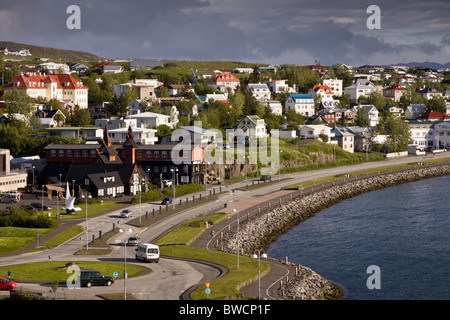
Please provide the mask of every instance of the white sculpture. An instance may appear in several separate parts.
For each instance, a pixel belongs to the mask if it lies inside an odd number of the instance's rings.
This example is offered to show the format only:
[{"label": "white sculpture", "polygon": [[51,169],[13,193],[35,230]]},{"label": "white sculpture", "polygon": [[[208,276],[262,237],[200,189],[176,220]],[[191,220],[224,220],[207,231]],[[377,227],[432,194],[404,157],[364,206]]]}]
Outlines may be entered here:
[{"label": "white sculpture", "polygon": [[81,208],[73,206],[76,198],[71,196],[69,186],[69,182],[67,182],[66,193],[66,199],[65,201],[66,207],[61,209],[68,211],[81,211]]}]

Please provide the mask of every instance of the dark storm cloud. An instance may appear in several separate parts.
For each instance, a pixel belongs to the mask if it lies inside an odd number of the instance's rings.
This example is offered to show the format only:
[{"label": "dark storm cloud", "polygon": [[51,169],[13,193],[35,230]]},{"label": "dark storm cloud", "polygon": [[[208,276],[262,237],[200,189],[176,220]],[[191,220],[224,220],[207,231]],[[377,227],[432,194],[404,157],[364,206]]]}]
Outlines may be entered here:
[{"label": "dark storm cloud", "polygon": [[[450,10],[450,2],[445,0],[426,2],[415,0],[407,1],[367,0],[327,1],[299,0],[172,0],[160,1],[138,0],[131,1],[105,0],[88,1],[84,0],[22,0],[2,3],[0,10],[0,35],[2,39],[38,45],[87,51],[109,58],[125,58],[150,57],[167,59],[224,60],[240,60],[252,62],[279,63],[313,63],[316,58],[325,64],[342,63],[360,64],[381,62],[394,63],[396,58],[413,60],[429,58],[439,62],[450,60],[449,35],[450,23],[447,17]],[[367,6],[376,3],[381,8],[381,30],[367,30],[366,21],[369,16],[366,12]],[[72,4],[78,5],[81,10],[81,30],[67,30],[66,25],[67,15],[66,8]]]}]

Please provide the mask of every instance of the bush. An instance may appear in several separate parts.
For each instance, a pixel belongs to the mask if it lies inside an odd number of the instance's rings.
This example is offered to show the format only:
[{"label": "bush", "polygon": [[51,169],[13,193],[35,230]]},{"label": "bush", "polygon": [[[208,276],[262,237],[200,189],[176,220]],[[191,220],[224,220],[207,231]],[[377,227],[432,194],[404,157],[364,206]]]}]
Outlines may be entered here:
[{"label": "bush", "polygon": [[57,227],[57,222],[53,219],[38,213],[31,213],[24,210],[10,210],[12,211],[0,213],[0,227],[12,227],[35,228],[53,228]]}]

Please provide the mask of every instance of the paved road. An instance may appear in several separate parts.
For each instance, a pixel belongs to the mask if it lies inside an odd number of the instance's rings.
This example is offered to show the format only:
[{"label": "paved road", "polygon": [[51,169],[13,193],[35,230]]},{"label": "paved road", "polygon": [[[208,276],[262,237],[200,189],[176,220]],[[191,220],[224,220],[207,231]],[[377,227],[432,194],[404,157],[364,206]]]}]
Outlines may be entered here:
[{"label": "paved road", "polygon": [[[190,219],[208,214],[223,209],[226,203],[228,211],[234,208],[241,210],[262,201],[261,195],[267,198],[279,196],[276,192],[285,187],[290,185],[324,177],[372,168],[380,168],[384,166],[449,157],[448,152],[435,155],[427,157],[423,156],[403,158],[345,166],[273,176],[273,180],[282,179],[277,183],[245,191],[237,190],[245,185],[245,180],[228,185],[224,190],[229,191],[220,195],[216,201],[208,202],[167,217],[149,226],[141,228],[133,227],[133,234],[138,234],[143,241],[152,242],[171,229]],[[167,263],[166,275],[156,264],[150,266],[154,272],[149,277],[153,276],[157,279],[165,279],[158,292],[159,297],[152,288],[153,282],[143,286],[143,282],[137,278],[137,291],[130,282],[129,287],[136,291],[136,295],[146,299],[177,299],[181,291],[191,287],[194,282],[200,283],[206,279],[199,274],[206,274],[213,278],[218,275],[217,268],[196,264],[190,262],[172,261]],[[56,248],[43,252],[16,256],[2,257],[0,266],[13,264],[48,260],[49,255],[54,259],[67,260],[71,255],[80,249],[80,239],[77,237]],[[131,226],[127,224],[131,219],[118,219],[120,209],[98,217],[89,218],[88,223],[89,232],[88,239],[90,239],[92,234],[97,235],[99,230],[105,233],[112,229],[113,223],[117,226],[124,226],[127,230]],[[140,211],[143,216],[146,211],[152,212],[153,208],[159,211],[159,205],[146,203],[145,204],[129,206],[137,215]],[[190,277],[190,280],[181,281],[176,271],[181,269],[185,270],[182,277]],[[261,291],[268,292],[267,298],[273,299],[269,291],[275,287],[269,284]],[[278,274],[273,273],[264,278],[269,279],[278,278]],[[176,288],[173,293],[163,293],[170,288]],[[282,269],[278,270],[280,276],[285,276]],[[165,264],[165,259],[161,259],[161,265]],[[188,263],[188,267],[177,263]],[[207,192],[202,192],[202,197],[206,196]],[[132,258],[129,252],[126,259]],[[80,225],[85,226],[85,222],[81,221]],[[183,289],[178,289],[178,283]],[[251,185],[251,178],[247,182]],[[117,290],[116,283],[113,288]],[[249,290],[254,292],[254,288]]]}]

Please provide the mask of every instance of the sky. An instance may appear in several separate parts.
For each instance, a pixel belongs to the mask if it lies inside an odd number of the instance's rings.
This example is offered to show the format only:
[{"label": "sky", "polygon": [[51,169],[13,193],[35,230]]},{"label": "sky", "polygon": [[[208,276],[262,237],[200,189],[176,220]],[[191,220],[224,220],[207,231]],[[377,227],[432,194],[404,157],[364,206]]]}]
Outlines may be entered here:
[{"label": "sky", "polygon": [[[450,63],[450,0],[379,0],[157,0],[15,0],[0,0],[0,40],[64,49],[85,51],[110,59],[123,59],[152,58],[168,60],[207,60],[238,61],[269,64],[313,64],[318,60],[324,65],[343,63],[355,66],[429,61],[441,63]],[[80,29],[69,29],[66,21],[74,16],[66,10],[71,4],[80,7]],[[376,5],[380,10],[379,20],[374,20],[374,11],[366,11],[370,5]],[[368,29],[367,20],[380,22],[378,29]]]}]

